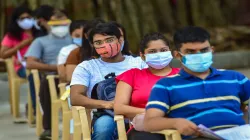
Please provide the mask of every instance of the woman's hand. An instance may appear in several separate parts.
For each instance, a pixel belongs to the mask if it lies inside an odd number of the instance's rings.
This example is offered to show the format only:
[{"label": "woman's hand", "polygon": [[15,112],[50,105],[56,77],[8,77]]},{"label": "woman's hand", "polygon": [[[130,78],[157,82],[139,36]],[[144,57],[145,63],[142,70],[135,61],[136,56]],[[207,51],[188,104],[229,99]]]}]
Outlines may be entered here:
[{"label": "woman's hand", "polygon": [[140,131],[144,131],[144,126],[143,122],[144,124],[144,119],[145,113],[141,113],[143,114],[137,114],[133,119],[132,123],[135,129],[135,130]]}]

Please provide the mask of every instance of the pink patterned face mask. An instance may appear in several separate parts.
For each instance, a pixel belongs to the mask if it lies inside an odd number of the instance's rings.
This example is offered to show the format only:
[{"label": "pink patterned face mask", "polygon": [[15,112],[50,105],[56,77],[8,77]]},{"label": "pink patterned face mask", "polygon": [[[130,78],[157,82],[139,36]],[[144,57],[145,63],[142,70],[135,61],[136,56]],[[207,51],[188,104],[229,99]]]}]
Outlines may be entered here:
[{"label": "pink patterned face mask", "polygon": [[102,47],[96,48],[95,48],[97,53],[102,57],[105,58],[110,58],[116,55],[120,52],[120,47],[122,46],[118,43],[113,44],[107,43],[103,44]]}]

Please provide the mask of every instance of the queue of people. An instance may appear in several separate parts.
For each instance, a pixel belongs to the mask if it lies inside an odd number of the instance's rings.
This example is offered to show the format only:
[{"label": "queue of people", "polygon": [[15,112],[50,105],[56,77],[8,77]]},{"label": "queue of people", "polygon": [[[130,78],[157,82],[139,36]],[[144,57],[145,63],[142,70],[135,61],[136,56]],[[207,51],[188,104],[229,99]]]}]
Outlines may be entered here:
[{"label": "queue of people", "polygon": [[[129,48],[129,41],[126,35],[126,29],[120,24],[114,21],[106,21],[97,18],[89,21],[85,20],[72,20],[62,11],[47,5],[43,5],[33,12],[25,6],[16,7],[12,15],[8,30],[1,44],[0,57],[4,59],[14,57],[15,70],[18,76],[29,80],[33,109],[36,105],[34,82],[32,75],[26,75],[26,69],[39,69],[41,83],[39,93],[43,114],[43,132],[39,139],[51,139],[51,105],[49,85],[45,76],[59,74],[59,79],[54,80],[57,86],[60,82],[66,82],[70,87],[70,106],[82,106],[88,109],[92,109],[93,114],[92,121],[92,140],[115,140],[118,136],[114,115],[123,115],[126,119],[126,125],[132,124],[127,130],[128,140],[135,140],[140,139],[149,140],[153,139],[158,140],[164,139],[163,135],[149,132],[167,129],[175,129],[186,139],[202,139],[198,130],[198,125],[202,124],[213,130],[223,129],[242,125],[247,123],[242,116],[246,113],[250,95],[250,80],[239,72],[228,70],[222,70],[212,67],[214,48],[210,41],[210,33],[201,27],[190,26],[184,27],[176,31],[173,37],[174,46],[170,45],[169,41],[161,32],[147,33],[141,40],[139,46],[140,54],[132,54]],[[170,65],[174,57],[181,62],[181,68],[175,68]]]}]

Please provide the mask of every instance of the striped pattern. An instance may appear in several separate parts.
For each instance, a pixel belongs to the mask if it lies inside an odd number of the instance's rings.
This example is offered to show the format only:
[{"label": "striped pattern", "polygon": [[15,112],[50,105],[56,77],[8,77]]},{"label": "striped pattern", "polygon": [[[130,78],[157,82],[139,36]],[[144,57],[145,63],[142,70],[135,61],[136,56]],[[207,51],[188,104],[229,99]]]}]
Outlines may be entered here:
[{"label": "striped pattern", "polygon": [[212,129],[218,129],[240,125],[245,123],[243,119],[243,113],[240,108],[241,104],[248,104],[249,100],[250,92],[250,83],[248,79],[243,75],[237,72],[225,70],[217,70],[211,67],[211,74],[204,80],[200,79],[189,74],[182,70],[179,75],[162,79],[156,83],[152,89],[151,93],[146,109],[155,108],[159,109],[166,113],[168,117],[173,118],[185,118],[197,124],[202,124]]}]

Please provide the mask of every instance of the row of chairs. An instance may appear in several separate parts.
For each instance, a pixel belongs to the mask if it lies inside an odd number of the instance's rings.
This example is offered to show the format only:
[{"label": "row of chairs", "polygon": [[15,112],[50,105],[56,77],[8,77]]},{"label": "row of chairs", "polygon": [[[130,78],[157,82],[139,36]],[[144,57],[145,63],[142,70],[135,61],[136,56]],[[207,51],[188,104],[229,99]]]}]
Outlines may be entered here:
[{"label": "row of chairs", "polygon": [[[57,75],[50,75],[46,77],[48,81],[49,85],[51,100],[52,114],[51,112],[52,124],[52,140],[59,140],[59,115],[62,110],[62,123],[63,127],[62,132],[62,140],[70,140],[70,121],[73,117],[74,123],[74,127],[73,140],[89,140],[91,139],[91,118],[90,116],[91,110],[78,106],[73,106],[71,110],[68,105],[68,101],[64,94],[66,92],[66,83],[60,83],[58,86],[60,92],[59,97],[56,88],[55,79],[60,77]],[[11,113],[16,120],[20,115],[19,110],[19,89],[21,84],[29,82],[28,81],[17,76],[16,72],[14,70],[13,59],[5,59],[8,73],[8,77],[10,88],[10,103]],[[38,70],[27,71],[27,76],[31,72],[33,76],[35,85],[36,97],[36,135],[39,136],[42,132],[43,128],[42,127],[42,114],[43,114],[40,103],[39,97],[39,93],[40,83],[39,74]],[[124,116],[118,115],[113,118],[117,123],[117,128],[118,132],[119,140],[127,140],[126,132],[125,127],[124,120]],[[175,130],[163,130],[165,131],[156,132],[154,133],[159,133],[165,135],[166,140],[181,140],[180,134]],[[28,122],[31,127],[34,120],[34,118],[31,99],[29,91],[28,90]],[[60,99],[63,95],[64,99]]]}]

